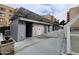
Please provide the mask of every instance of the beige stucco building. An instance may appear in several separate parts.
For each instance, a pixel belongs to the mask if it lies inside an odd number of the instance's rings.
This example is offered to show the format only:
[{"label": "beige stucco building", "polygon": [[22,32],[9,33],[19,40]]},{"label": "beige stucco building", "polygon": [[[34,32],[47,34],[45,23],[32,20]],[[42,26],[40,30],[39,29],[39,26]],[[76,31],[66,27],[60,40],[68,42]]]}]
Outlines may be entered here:
[{"label": "beige stucco building", "polygon": [[15,9],[7,6],[5,5],[0,4],[0,27],[7,26],[9,26],[11,21],[10,20],[11,17],[13,16]]},{"label": "beige stucco building", "polygon": [[[72,19],[73,18],[78,15],[79,13],[79,6],[71,8],[70,8],[67,14],[67,21],[71,21]],[[74,21],[73,27],[79,27],[79,23],[78,19],[75,23]],[[75,19],[73,19],[73,20],[74,20]]]},{"label": "beige stucco building", "polygon": [[55,17],[50,15],[44,15],[43,17],[49,20],[49,22],[53,22],[56,21]]},{"label": "beige stucco building", "polygon": [[67,13],[67,20],[70,20],[78,14],[79,14],[79,7],[78,6],[76,7],[70,8],[68,12]]},{"label": "beige stucco building", "polygon": [[67,41],[67,46],[66,44],[67,48],[66,46],[67,50],[66,48],[67,54],[73,54],[71,55],[79,54],[79,6],[71,8],[70,8],[68,13],[67,14],[67,20],[71,20],[67,23],[69,24],[66,24],[66,26],[64,26],[65,34],[66,39],[67,37],[66,41],[67,39],[66,43]]}]

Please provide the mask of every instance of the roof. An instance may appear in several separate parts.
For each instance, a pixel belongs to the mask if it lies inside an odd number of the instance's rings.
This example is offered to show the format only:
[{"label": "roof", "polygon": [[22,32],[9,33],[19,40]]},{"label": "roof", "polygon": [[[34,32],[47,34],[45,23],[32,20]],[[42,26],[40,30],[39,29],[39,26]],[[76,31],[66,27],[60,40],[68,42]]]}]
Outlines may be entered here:
[{"label": "roof", "polygon": [[26,9],[22,7],[20,7],[15,13],[13,17],[12,18],[12,19],[20,17],[25,18],[26,18],[38,21],[49,23],[48,19],[45,18],[33,12]]}]

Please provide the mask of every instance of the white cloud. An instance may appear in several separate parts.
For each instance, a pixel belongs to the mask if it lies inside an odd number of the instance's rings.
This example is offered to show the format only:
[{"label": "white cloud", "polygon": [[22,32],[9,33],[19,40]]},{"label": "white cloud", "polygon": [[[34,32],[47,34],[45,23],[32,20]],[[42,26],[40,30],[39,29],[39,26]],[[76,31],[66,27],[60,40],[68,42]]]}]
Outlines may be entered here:
[{"label": "white cloud", "polygon": [[[61,19],[66,19],[66,13],[69,8],[77,6],[77,4],[41,4],[43,5],[39,4],[11,4],[7,6],[11,6],[15,8],[18,7],[23,7],[32,11],[38,14],[43,15],[44,15],[50,12],[52,12],[52,14],[56,16],[58,19],[63,20]],[[47,13],[42,13],[44,12],[42,11],[46,11]],[[52,7],[53,11],[51,9]]]}]

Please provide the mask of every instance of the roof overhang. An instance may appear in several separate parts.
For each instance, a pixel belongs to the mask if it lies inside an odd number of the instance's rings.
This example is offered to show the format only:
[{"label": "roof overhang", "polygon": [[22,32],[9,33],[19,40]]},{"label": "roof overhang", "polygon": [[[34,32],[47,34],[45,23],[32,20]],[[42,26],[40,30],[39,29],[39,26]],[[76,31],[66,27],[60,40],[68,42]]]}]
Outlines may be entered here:
[{"label": "roof overhang", "polygon": [[34,20],[25,18],[20,17],[19,20],[27,22],[30,22],[42,24],[52,25],[52,24],[44,22]]}]

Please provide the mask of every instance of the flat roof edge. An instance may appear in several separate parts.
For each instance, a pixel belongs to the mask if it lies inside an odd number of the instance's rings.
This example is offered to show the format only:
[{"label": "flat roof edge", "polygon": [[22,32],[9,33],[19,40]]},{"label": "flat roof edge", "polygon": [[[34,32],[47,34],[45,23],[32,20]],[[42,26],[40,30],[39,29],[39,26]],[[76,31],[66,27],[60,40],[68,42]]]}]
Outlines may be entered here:
[{"label": "flat roof edge", "polygon": [[19,20],[24,21],[33,22],[34,23],[38,23],[43,24],[52,25],[52,24],[44,22],[34,20],[26,18],[24,18],[20,17]]}]

